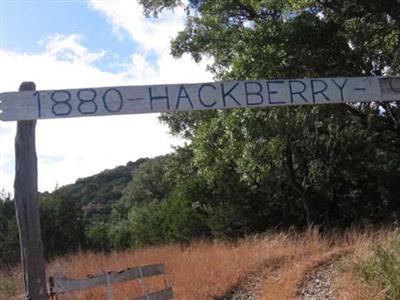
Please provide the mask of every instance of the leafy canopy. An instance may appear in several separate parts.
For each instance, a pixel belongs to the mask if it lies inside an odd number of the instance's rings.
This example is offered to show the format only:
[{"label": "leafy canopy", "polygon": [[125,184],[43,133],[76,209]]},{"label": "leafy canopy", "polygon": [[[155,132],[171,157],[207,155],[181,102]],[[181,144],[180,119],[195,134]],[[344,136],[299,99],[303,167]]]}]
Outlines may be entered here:
[{"label": "leafy canopy", "polygon": [[[201,178],[215,191],[215,187],[220,186],[220,191],[241,184],[264,198],[265,207],[274,203],[282,208],[282,222],[292,222],[285,205],[290,198],[294,208],[302,203],[308,223],[322,222],[327,223],[337,222],[346,223],[384,219],[388,211],[392,211],[395,219],[399,211],[396,180],[400,179],[398,147],[400,143],[400,111],[397,103],[378,103],[261,109],[247,109],[222,111],[164,114],[161,119],[168,124],[173,133],[182,135],[191,141],[193,150],[192,164]],[[157,15],[165,9],[183,7],[187,13],[185,28],[171,41],[171,52],[176,57],[188,52],[197,62],[204,57],[213,58],[210,67],[217,79],[230,80],[340,76],[397,75],[400,70],[400,3],[395,0],[382,1],[374,0],[357,1],[341,0],[218,0],[214,1],[198,0],[181,1],[139,0],[148,15]],[[223,202],[227,213],[236,204],[233,198],[227,206],[227,198],[217,191],[218,196],[211,202],[216,211]],[[254,205],[247,218],[259,211],[259,205]]]}]

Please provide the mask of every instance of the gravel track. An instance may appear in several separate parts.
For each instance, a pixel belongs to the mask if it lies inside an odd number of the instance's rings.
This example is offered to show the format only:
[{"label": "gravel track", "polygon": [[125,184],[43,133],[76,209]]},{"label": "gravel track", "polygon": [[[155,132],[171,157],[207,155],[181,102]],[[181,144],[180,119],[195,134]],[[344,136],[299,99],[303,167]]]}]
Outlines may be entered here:
[{"label": "gravel track", "polygon": [[334,294],[333,285],[333,281],[336,275],[335,266],[335,262],[331,262],[327,264],[324,264],[314,269],[307,274],[302,285],[299,290],[299,299],[306,300],[331,300],[335,299]]},{"label": "gravel track", "polygon": [[[314,268],[306,274],[302,283],[298,290],[297,299],[302,300],[335,300],[334,285],[334,279],[337,275],[336,266],[337,259],[332,260]],[[282,258],[280,262],[271,266],[268,262],[265,262],[257,271],[250,274],[237,285],[232,288],[228,293],[221,297],[214,298],[214,300],[256,300],[261,298],[259,292],[266,280],[279,277],[279,272],[281,267],[284,266],[287,260]]]},{"label": "gravel track", "polygon": [[281,256],[283,257],[274,258],[266,260],[256,271],[248,275],[237,285],[232,288],[228,293],[221,297],[214,298],[214,300],[255,300],[259,299],[259,292],[267,278],[273,278],[279,276],[279,269],[291,258],[286,256]]}]

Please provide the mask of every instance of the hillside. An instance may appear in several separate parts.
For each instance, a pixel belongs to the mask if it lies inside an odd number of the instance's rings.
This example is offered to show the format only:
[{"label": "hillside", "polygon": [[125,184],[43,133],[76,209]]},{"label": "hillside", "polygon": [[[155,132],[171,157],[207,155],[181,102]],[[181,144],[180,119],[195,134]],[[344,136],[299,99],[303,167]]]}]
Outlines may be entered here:
[{"label": "hillside", "polygon": [[[113,208],[121,197],[125,188],[132,180],[133,175],[140,165],[154,159],[142,158],[134,162],[129,162],[123,166],[118,166],[112,169],[105,170],[95,175],[78,179],[75,183],[60,187],[51,193],[47,192],[39,194],[39,200],[41,216],[42,233],[46,256],[51,257],[64,254],[79,248],[88,248],[100,250],[105,250],[102,243],[99,247],[92,239],[93,230],[102,224],[109,224]],[[14,205],[9,196],[1,193],[0,198],[0,268],[10,266],[19,261],[19,240]]]},{"label": "hillside", "polygon": [[[107,220],[111,212],[112,206],[114,204],[122,197],[123,190],[132,179],[132,175],[142,163],[150,159],[142,158],[134,162],[129,162],[124,166],[118,166],[112,169],[105,170],[95,175],[79,179],[74,183],[59,188],[53,193],[58,193],[65,194],[72,198],[77,199],[85,214],[85,217],[89,219],[93,218]],[[52,197],[52,193],[45,195]]]}]

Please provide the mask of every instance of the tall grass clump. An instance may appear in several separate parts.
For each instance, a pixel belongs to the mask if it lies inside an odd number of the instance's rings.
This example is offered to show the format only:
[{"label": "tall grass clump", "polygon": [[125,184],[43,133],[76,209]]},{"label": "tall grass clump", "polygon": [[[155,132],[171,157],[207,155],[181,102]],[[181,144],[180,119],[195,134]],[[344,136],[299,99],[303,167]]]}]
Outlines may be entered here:
[{"label": "tall grass clump", "polygon": [[13,299],[13,298],[19,291],[20,283],[22,278],[18,272],[12,271],[0,270],[0,299]]},{"label": "tall grass clump", "polygon": [[389,299],[400,299],[400,230],[396,230],[385,239],[379,241],[372,246],[369,254],[355,262],[355,270],[366,282],[371,287],[377,290],[378,293]]}]

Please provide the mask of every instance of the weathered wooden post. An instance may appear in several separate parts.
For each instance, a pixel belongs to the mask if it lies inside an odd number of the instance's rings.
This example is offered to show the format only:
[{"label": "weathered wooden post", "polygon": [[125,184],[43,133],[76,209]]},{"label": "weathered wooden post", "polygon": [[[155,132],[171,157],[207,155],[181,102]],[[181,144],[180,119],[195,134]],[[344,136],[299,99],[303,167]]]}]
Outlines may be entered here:
[{"label": "weathered wooden post", "polygon": [[[27,299],[32,300],[47,300],[47,294],[45,268],[45,262],[43,254],[43,247],[41,235],[39,210],[38,199],[38,179],[37,158],[35,144],[35,136],[36,120],[17,121],[17,131],[15,143],[15,152],[16,170],[14,186],[14,198],[19,232],[21,252],[21,261],[24,277],[25,290]],[[19,91],[35,91],[36,89],[34,82],[25,82],[21,84]]]}]

